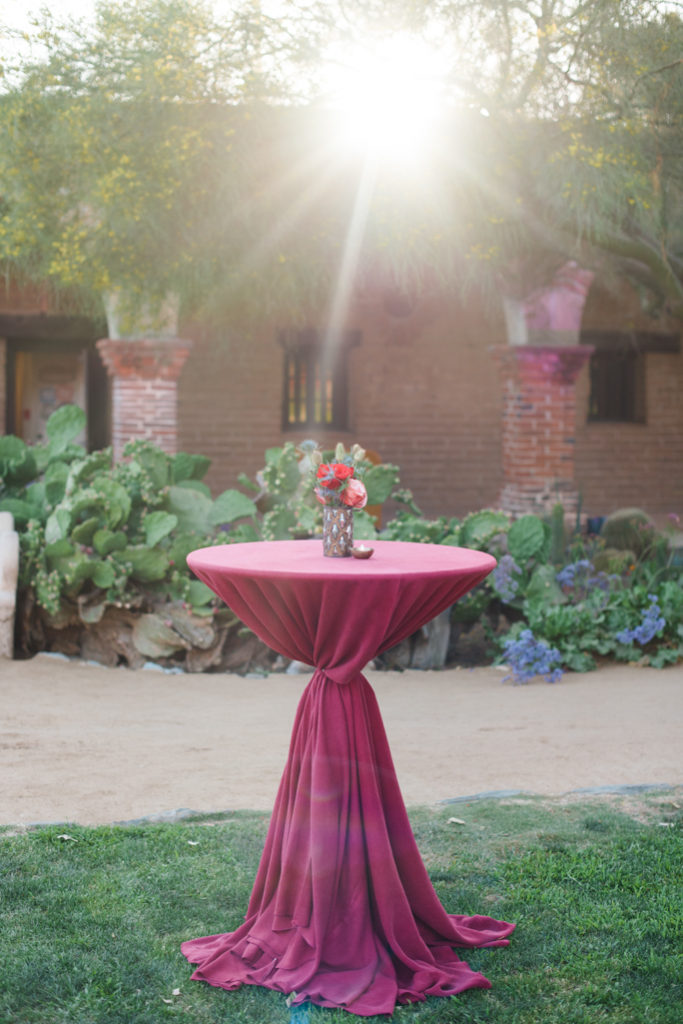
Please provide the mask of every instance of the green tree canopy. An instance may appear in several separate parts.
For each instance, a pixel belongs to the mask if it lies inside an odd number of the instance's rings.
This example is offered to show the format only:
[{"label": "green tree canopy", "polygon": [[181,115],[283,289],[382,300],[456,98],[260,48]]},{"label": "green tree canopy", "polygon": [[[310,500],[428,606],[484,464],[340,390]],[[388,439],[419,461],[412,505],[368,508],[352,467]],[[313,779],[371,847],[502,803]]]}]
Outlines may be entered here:
[{"label": "green tree canopy", "polygon": [[[680,315],[683,311],[683,30],[681,4],[631,0],[370,0],[361,4],[339,3],[335,17],[328,2],[319,4],[317,14],[343,42],[335,51],[348,54],[358,45],[371,52],[386,33],[412,33],[427,40],[445,60],[443,91],[451,112],[443,120],[443,143],[436,177],[449,227],[458,226],[447,261],[462,278],[471,271],[519,292],[538,282],[549,266],[570,256],[593,266],[629,274],[655,301]],[[446,230],[439,240],[447,250]]]},{"label": "green tree canopy", "polygon": [[[238,302],[261,312],[271,307],[302,319],[325,299],[343,271],[348,292],[361,280],[390,281],[408,290],[476,284],[523,295],[567,259],[629,275],[655,305],[680,315],[683,310],[683,26],[677,4],[630,0],[289,0],[235,3],[219,18],[201,0],[127,0],[119,5],[98,4],[94,31],[40,26],[36,39],[45,44],[44,54],[24,60],[0,100],[0,256],[10,265],[89,297],[114,287],[139,285],[148,294],[182,291],[188,299],[233,309]],[[382,41],[397,34],[421,39],[432,48],[441,79],[441,104],[428,111],[436,136],[407,174],[397,162],[345,151],[339,137],[339,98],[331,84],[335,73],[359,53],[379,54]],[[406,62],[405,79],[417,89],[417,69]]]},{"label": "green tree canopy", "polygon": [[248,207],[254,182],[254,121],[263,102],[282,100],[285,90],[278,64],[268,55],[273,47],[291,66],[302,63],[308,46],[260,12],[259,5],[245,2],[220,19],[203,0],[125,0],[115,5],[99,1],[93,28],[72,23],[57,25],[45,13],[35,27],[36,54],[24,55],[6,69],[6,86],[0,98],[0,253],[9,266],[66,288],[85,301],[116,287],[158,298],[171,289],[196,298],[209,284],[217,261],[228,268],[245,248],[251,229]]}]

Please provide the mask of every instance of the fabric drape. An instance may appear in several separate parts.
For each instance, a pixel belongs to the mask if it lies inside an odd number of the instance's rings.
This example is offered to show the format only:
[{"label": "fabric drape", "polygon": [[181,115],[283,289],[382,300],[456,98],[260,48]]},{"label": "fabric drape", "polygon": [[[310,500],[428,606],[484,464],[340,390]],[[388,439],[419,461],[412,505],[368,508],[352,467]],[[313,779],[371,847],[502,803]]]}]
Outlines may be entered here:
[{"label": "fabric drape", "polygon": [[269,645],[283,654],[317,667],[297,709],[288,757],[244,924],[233,932],[185,941],[181,951],[197,968],[192,977],[229,990],[247,982],[294,994],[294,1003],[308,1001],[365,1015],[393,1012],[396,1003],[414,1002],[432,995],[451,995],[473,987],[489,987],[489,981],[457,956],[452,947],[506,946],[514,925],[485,916],[448,915],[436,896],[421,859],[408,820],[375,695],[360,669],[373,657],[418,629],[487,575],[495,563],[489,555],[443,546],[378,542],[372,561],[322,559],[320,541],[236,545],[201,550],[188,557],[192,569]]}]

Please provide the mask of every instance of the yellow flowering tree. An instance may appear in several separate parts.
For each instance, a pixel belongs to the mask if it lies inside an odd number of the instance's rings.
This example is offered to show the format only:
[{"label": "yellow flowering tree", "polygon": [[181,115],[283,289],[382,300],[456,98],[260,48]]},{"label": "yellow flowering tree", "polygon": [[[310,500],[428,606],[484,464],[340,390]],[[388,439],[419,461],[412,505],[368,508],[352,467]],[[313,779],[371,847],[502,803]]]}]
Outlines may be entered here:
[{"label": "yellow flowering tree", "polygon": [[[653,301],[680,316],[683,309],[683,22],[673,6],[650,0],[274,0],[237,0],[217,14],[201,0],[126,0],[98,5],[94,30],[41,28],[34,35],[45,51],[23,62],[0,96],[0,260],[89,299],[117,287],[159,297],[171,290],[221,312],[277,310],[303,322],[341,279],[347,295],[368,283],[394,282],[405,293],[475,284],[524,295],[567,259],[628,274]],[[330,82],[363,51],[380,67],[383,41],[410,36],[431,48],[442,80],[436,143],[423,152],[408,138],[408,119],[397,118],[397,135],[415,161],[410,173],[389,161],[343,150],[338,101]],[[401,73],[411,88],[418,89],[417,71],[407,57]]]},{"label": "yellow flowering tree", "polygon": [[56,25],[45,15],[35,28],[32,53],[6,69],[5,87],[0,97],[0,256],[7,267],[68,290],[87,305],[99,306],[99,294],[118,289],[147,301],[174,292],[196,299],[212,284],[219,265],[227,266],[244,247],[250,229],[247,204],[253,176],[250,139],[259,106],[282,97],[283,85],[275,62],[264,72],[263,51],[275,43],[296,62],[295,44],[278,36],[278,23],[264,16],[257,5],[246,1],[218,20],[210,5],[197,0],[127,0],[97,4],[94,26]]}]

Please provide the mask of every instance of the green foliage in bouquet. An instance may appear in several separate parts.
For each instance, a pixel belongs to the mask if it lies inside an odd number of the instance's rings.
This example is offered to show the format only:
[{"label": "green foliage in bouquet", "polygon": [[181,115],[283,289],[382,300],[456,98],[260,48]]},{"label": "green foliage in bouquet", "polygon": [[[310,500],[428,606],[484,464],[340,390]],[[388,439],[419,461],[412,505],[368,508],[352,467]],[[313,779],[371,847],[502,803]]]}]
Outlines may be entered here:
[{"label": "green foliage in bouquet", "polygon": [[[231,539],[255,539],[276,540],[309,538],[322,535],[322,506],[315,496],[315,469],[317,464],[313,458],[313,452],[318,450],[314,441],[305,441],[298,447],[288,441],[284,446],[269,448],[265,454],[266,464],[253,481],[243,474],[239,478],[241,485],[252,492],[259,514],[257,528],[259,532],[257,537],[247,538],[231,530]],[[364,457],[356,462],[356,472],[367,490],[367,506],[379,507],[388,500],[405,501],[405,492],[397,491],[399,480],[398,467],[387,463],[373,464]],[[378,532],[373,515],[366,508],[354,510],[354,537],[365,540],[375,538]],[[323,462],[332,462],[336,456],[334,451],[317,452]]]}]

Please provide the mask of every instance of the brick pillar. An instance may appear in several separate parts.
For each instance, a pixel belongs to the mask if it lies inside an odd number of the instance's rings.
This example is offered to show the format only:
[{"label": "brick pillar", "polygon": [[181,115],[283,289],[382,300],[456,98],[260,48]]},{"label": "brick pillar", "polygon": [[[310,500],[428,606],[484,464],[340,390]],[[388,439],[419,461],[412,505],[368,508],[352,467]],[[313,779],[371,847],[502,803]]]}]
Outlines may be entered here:
[{"label": "brick pillar", "polygon": [[576,379],[592,353],[590,346],[555,347],[547,346],[503,346],[492,350],[500,369],[503,393],[503,488],[499,501],[500,508],[515,514],[546,512],[559,501],[567,512],[577,512],[578,494],[574,476],[574,455],[576,432]]},{"label": "brick pillar", "polygon": [[97,342],[97,347],[112,381],[112,443],[114,460],[118,461],[127,442],[132,439],[148,439],[172,455],[177,451],[177,380],[191,348],[191,342],[175,338],[127,340],[106,338]]}]

